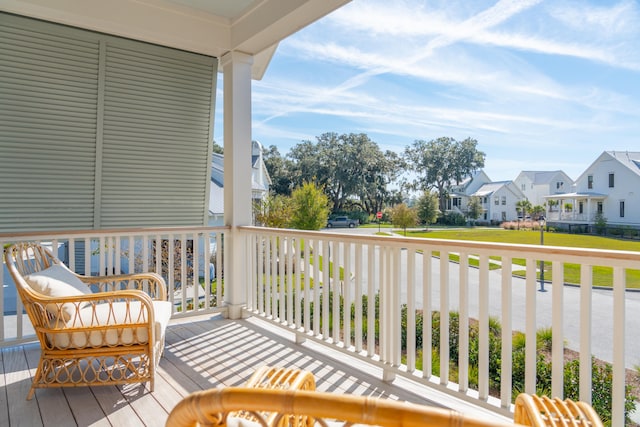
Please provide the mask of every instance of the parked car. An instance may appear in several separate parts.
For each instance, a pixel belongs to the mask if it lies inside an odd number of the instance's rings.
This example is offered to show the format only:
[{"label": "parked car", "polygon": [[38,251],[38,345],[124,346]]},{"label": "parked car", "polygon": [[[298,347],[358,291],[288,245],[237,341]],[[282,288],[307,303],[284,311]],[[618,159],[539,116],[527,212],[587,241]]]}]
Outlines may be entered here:
[{"label": "parked car", "polygon": [[327,228],[340,227],[346,227],[353,228],[359,226],[359,220],[355,219],[350,219],[346,216],[339,216],[332,219],[329,219],[327,223]]}]

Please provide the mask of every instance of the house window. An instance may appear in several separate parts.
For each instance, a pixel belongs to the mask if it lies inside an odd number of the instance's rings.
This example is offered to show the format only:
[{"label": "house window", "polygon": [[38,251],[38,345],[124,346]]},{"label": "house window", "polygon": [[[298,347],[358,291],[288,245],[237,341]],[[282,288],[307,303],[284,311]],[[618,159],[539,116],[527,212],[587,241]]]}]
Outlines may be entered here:
[{"label": "house window", "polygon": [[483,199],[483,203],[486,204],[488,203],[488,201],[487,197],[484,197]]},{"label": "house window", "polygon": [[609,188],[614,188],[614,173],[609,173]]},{"label": "house window", "polygon": [[599,214],[603,214],[603,204],[602,202],[598,202],[597,205],[597,213]]},{"label": "house window", "polygon": [[625,216],[625,201],[623,200],[621,201],[620,202],[620,216],[621,218]]},{"label": "house window", "polygon": [[524,191],[526,190],[526,184],[522,183],[521,186],[521,190]]},{"label": "house window", "polygon": [[563,188],[563,185],[564,183],[560,181],[556,183],[556,188],[559,189]]},{"label": "house window", "polygon": [[496,197],[495,200],[495,205],[499,205],[499,198]]},{"label": "house window", "polygon": [[588,178],[588,189],[593,189],[593,175],[588,175],[587,180]]},{"label": "house window", "polygon": [[506,205],[506,196],[502,196],[501,200],[501,204],[504,205]]}]

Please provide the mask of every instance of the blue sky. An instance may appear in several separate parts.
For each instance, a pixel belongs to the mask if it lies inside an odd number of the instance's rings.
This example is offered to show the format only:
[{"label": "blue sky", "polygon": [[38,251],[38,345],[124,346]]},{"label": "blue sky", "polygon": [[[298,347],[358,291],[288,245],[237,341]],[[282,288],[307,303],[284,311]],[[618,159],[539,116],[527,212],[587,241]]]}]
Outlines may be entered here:
[{"label": "blue sky", "polygon": [[[575,180],[604,150],[640,151],[640,2],[636,0],[611,1],[554,0],[482,1],[450,0],[430,1],[356,0],[281,42],[263,79],[253,83],[253,138],[266,146],[276,145],[282,154],[303,140],[313,140],[324,132],[365,133],[382,148],[399,152],[418,139],[431,140],[445,135],[461,140],[470,137],[478,140],[478,148],[486,154],[485,171],[493,181],[514,179],[521,170],[563,170]],[[215,140],[222,142],[222,120],[216,120]]]}]

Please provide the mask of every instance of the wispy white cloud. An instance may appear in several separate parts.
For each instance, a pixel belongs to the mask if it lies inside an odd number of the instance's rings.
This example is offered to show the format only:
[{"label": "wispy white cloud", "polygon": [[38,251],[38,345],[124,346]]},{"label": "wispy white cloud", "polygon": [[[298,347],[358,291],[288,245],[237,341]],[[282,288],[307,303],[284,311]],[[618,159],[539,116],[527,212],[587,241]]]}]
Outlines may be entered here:
[{"label": "wispy white cloud", "polygon": [[527,151],[545,147],[561,156],[565,147],[580,147],[580,154],[607,149],[607,140],[637,134],[640,121],[640,87],[623,84],[624,78],[637,83],[640,66],[639,3],[627,0],[606,7],[576,0],[482,1],[414,2],[416,1],[355,1],[282,43],[274,59],[300,64],[299,72],[287,67],[285,72],[273,75],[269,72],[263,81],[254,83],[254,131],[257,138],[285,140],[292,144],[327,131],[364,132],[377,137],[381,146],[394,147],[399,151],[414,140],[442,136],[479,138],[486,150],[509,151],[515,145],[521,155],[532,157]]},{"label": "wispy white cloud", "polygon": [[597,5],[593,6],[581,1],[566,3],[561,2],[556,4],[552,4],[549,8],[550,16],[574,31],[588,34],[599,39],[616,37],[621,35],[626,36],[630,34],[638,34],[640,30],[638,23],[640,16],[640,4],[634,0],[626,0],[608,7]]}]

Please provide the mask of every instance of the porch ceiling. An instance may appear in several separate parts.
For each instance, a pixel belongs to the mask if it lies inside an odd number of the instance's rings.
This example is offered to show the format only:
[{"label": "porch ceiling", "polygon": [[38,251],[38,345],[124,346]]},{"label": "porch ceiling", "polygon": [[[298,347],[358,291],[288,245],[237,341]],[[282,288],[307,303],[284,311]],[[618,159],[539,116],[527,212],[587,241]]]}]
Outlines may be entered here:
[{"label": "porch ceiling", "polygon": [[0,10],[105,33],[217,57],[231,51],[239,51],[254,56],[252,76],[255,80],[261,78],[279,42],[285,38],[345,4],[351,0],[120,0],[112,0],[108,2],[100,0],[0,0]]}]

